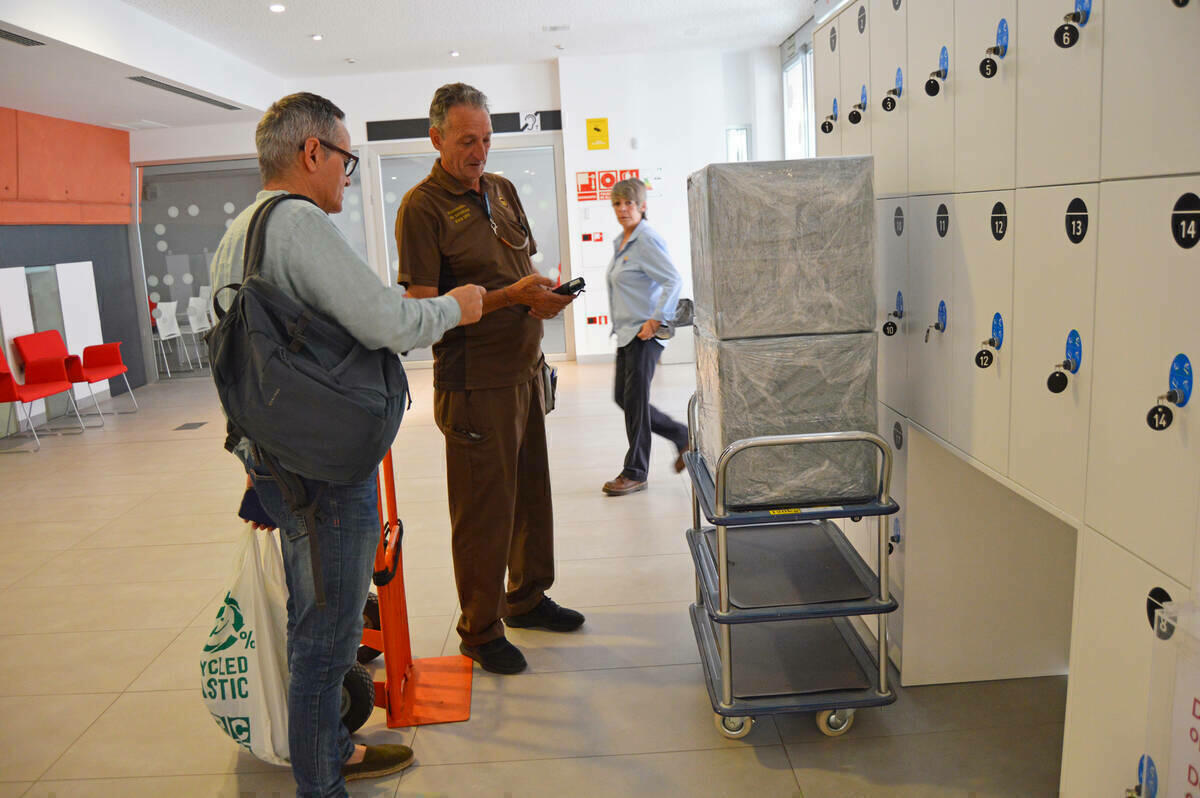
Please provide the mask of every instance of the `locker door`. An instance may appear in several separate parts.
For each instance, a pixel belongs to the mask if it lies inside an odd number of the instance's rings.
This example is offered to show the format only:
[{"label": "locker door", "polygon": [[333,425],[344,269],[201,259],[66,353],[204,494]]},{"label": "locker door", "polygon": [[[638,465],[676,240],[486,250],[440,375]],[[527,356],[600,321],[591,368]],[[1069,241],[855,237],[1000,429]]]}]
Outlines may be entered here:
[{"label": "locker door", "polygon": [[[1097,184],[1017,190],[1015,202],[1021,225],[1014,238],[1015,246],[1012,331],[1005,346],[1012,346],[1012,400],[1009,477],[1078,519],[1082,518],[1094,355],[1093,325],[1096,248],[1099,233]],[[1071,350],[1076,370],[1061,367]]]},{"label": "locker door", "polygon": [[950,442],[1002,475],[1008,472],[1009,429],[1012,368],[1012,350],[1006,335],[1012,323],[1013,238],[1014,191],[963,194],[955,197],[955,229],[957,237],[953,278],[954,328],[951,335],[953,364],[950,394]]},{"label": "locker door", "polygon": [[908,64],[906,84],[911,95],[909,106],[909,191],[913,194],[947,193],[954,190],[954,105],[964,68],[974,68],[955,60],[954,45],[954,0],[925,0],[910,5],[908,16]]},{"label": "locker door", "polygon": [[889,578],[893,591],[898,595],[902,594],[904,581],[904,556],[906,531],[905,518],[907,482],[908,423],[906,417],[883,405],[879,407],[879,434],[893,449],[893,469],[890,493],[900,506],[900,511],[889,519],[888,525],[890,541],[893,545],[889,563]]},{"label": "locker door", "polygon": [[1014,47],[1016,15],[1016,0],[995,0],[982,4],[976,0],[955,0],[955,51],[960,62],[957,74],[955,105],[955,172],[956,190],[960,192],[1012,188],[1015,180],[1016,77]]},{"label": "locker door", "polygon": [[876,201],[876,236],[878,259],[876,287],[877,303],[877,328],[880,332],[878,350],[878,396],[880,402],[901,413],[908,412],[908,392],[907,343],[913,324],[909,311],[911,307],[908,291],[908,200],[904,198]]},{"label": "locker door", "polygon": [[1103,93],[1102,177],[1108,178],[1200,172],[1200,151],[1195,142],[1200,130],[1200,102],[1195,101],[1196,79],[1200,72],[1200,4],[1194,2],[1180,7],[1179,2],[1109,2],[1106,6]]},{"label": "locker door", "polygon": [[870,59],[871,143],[875,161],[875,190],[878,197],[906,195],[908,191],[908,108],[913,96],[905,71],[907,65],[907,3],[896,4],[891,0],[871,0],[868,13],[871,54]]},{"label": "locker door", "polygon": [[842,131],[845,117],[840,96],[840,64],[841,38],[839,28],[840,14],[815,31],[813,42],[813,52],[816,153],[818,157],[842,155]]},{"label": "locker door", "polygon": [[[1014,66],[1017,73],[1017,187],[1040,186],[1097,180],[1099,173],[1101,55],[1102,50],[1104,0],[1018,0],[1018,18]],[[1086,25],[1073,25],[1075,32],[1064,31],[1064,14],[1083,12],[1089,6]],[[1069,35],[1072,46],[1064,48],[1058,45]]]},{"label": "locker door", "polygon": [[1158,587],[1176,600],[1188,600],[1187,589],[1089,528],[1085,527],[1079,532],[1067,702],[1060,794],[1066,797],[1120,795],[1136,783],[1139,759],[1145,747],[1153,632],[1147,611],[1148,595]]},{"label": "locker door", "polygon": [[840,96],[846,107],[838,110],[846,116],[842,128],[842,155],[865,155],[871,153],[871,122],[875,114],[872,106],[869,80],[870,42],[870,16],[866,0],[857,0],[838,16],[841,21],[839,47],[841,51],[840,66]]},{"label": "locker door", "polygon": [[944,440],[949,440],[948,414],[951,367],[951,336],[955,334],[957,320],[952,303],[952,268],[957,222],[955,218],[954,199],[948,195],[909,198],[910,220],[906,230],[909,237],[909,290],[912,299],[904,304],[909,333],[908,361],[910,418]]},{"label": "locker door", "polygon": [[[1191,582],[1200,482],[1200,417],[1196,397],[1182,405],[1158,398],[1192,378],[1181,359],[1172,385],[1172,365],[1181,353],[1191,364],[1200,364],[1200,330],[1195,305],[1200,293],[1200,246],[1194,246],[1200,229],[1200,177],[1110,182],[1101,185],[1100,216],[1103,231],[1097,272],[1095,368],[1088,477],[1086,519],[1090,525],[1182,583]],[[1148,413],[1156,405],[1168,406],[1174,415],[1170,426],[1152,430]],[[1190,194],[1193,213],[1175,212],[1175,205]]]}]

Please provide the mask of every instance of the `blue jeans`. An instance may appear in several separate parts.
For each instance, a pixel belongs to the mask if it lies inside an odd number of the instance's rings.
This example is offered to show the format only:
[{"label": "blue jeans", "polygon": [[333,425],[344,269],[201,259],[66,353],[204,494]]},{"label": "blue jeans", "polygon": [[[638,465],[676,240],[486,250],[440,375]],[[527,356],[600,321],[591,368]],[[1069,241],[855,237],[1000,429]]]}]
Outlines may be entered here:
[{"label": "blue jeans", "polygon": [[[297,784],[297,798],[344,798],[348,795],[340,769],[353,752],[354,744],[340,717],[343,678],[355,662],[363,628],[362,615],[374,566],[374,556],[381,531],[377,501],[377,475],[355,485],[326,484],[318,504],[317,531],[326,606],[318,609],[315,604],[309,542],[304,519],[289,510],[276,480],[259,464],[250,471],[260,502],[281,530],[282,549],[288,592],[287,653],[290,673],[288,734],[292,768]],[[309,498],[325,483],[303,480]]]}]

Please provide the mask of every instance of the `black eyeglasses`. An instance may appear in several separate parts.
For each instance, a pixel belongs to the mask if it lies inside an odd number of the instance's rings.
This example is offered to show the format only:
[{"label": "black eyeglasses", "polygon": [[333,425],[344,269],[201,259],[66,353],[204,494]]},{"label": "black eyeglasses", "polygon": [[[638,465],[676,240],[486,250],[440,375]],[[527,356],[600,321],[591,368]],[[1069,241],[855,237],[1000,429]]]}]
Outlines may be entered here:
[{"label": "black eyeglasses", "polygon": [[[322,139],[317,138],[318,142],[324,147],[337,153],[343,156],[345,160],[344,163],[345,176],[350,177],[355,171],[359,162],[359,158],[353,154]],[[302,143],[299,148],[302,152],[306,148],[306,144]]]}]

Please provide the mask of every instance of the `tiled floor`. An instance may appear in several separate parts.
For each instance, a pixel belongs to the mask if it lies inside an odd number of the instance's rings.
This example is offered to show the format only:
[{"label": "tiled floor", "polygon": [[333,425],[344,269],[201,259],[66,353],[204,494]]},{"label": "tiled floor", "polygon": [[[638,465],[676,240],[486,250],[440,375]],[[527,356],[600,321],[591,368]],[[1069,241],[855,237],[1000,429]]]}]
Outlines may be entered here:
[{"label": "tiled floor", "polygon": [[[529,657],[529,672],[505,678],[475,671],[472,719],[466,723],[390,731],[379,709],[360,735],[366,740],[412,742],[418,764],[399,778],[352,784],[352,796],[487,798],[730,796],[785,798],[1054,796],[1057,791],[1066,680],[1058,678],[906,689],[895,706],[861,712],[847,737],[822,738],[809,715],[763,718],[744,741],[728,741],[716,733],[686,609],[695,590],[683,532],[691,519],[687,483],[671,471],[669,445],[656,440],[649,491],[617,499],[601,496],[600,484],[618,473],[624,450],[622,418],[610,399],[611,366],[565,364],[560,368],[559,407],[549,418],[559,570],[553,597],[589,617],[583,630],[569,636],[517,629],[510,636]],[[240,752],[211,722],[197,690],[198,654],[230,574],[232,553],[243,528],[234,515],[244,477],[223,447],[223,422],[213,389],[205,379],[183,379],[139,389],[142,413],[110,419],[108,429],[47,439],[40,454],[0,454],[0,798],[247,798],[292,795],[291,775]],[[398,496],[406,525],[405,560],[414,652],[419,658],[457,652],[441,436],[432,422],[430,371],[413,370],[414,401],[394,447]],[[654,387],[655,403],[680,419],[693,386],[691,365],[662,367]],[[182,422],[207,421],[198,430],[174,431]]]}]

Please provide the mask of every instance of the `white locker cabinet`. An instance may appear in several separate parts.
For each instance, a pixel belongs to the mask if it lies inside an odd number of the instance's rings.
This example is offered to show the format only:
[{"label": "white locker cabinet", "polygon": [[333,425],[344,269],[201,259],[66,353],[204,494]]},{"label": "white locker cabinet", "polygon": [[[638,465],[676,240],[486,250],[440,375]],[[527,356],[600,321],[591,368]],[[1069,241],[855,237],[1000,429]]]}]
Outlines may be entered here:
[{"label": "white locker cabinet", "polygon": [[842,154],[842,129],[845,123],[845,115],[840,96],[840,59],[841,53],[840,14],[816,30],[813,41],[814,99],[816,130],[815,135],[816,145],[815,149],[817,157],[838,156]]},{"label": "white locker cabinet", "polygon": [[[1015,202],[1020,228],[1014,238],[1013,322],[1005,347],[1011,346],[1012,390],[1009,477],[1076,519],[1082,519],[1095,345],[1092,332],[1097,239],[1105,233],[1097,222],[1098,192],[1097,184],[1017,190]],[[1075,372],[1063,367],[1069,348],[1076,355]],[[1057,390],[1066,377],[1066,388],[1056,394],[1049,388],[1052,375]]]},{"label": "white locker cabinet", "polygon": [[992,0],[984,4],[976,0],[955,0],[955,51],[958,61],[955,100],[955,190],[961,192],[1013,188],[1015,180],[1016,71],[1015,66],[1016,0]]},{"label": "white locker cabinet", "polygon": [[954,0],[922,0],[909,3],[908,20],[908,65],[905,91],[911,95],[908,105],[909,117],[909,190],[911,194],[947,193],[954,190],[955,101],[965,68],[974,68],[956,60],[954,37]]},{"label": "white locker cabinet", "polygon": [[877,197],[902,196],[908,193],[908,108],[913,99],[913,87],[907,79],[907,2],[896,4],[891,0],[871,0],[868,11],[868,32],[870,36],[870,78],[868,87],[871,92],[871,143],[875,166],[875,189]]},{"label": "white locker cabinet", "polygon": [[1012,325],[1013,241],[1018,233],[1013,222],[1015,203],[1013,191],[956,194],[954,215],[956,242],[953,274],[952,383],[950,390],[950,443],[1003,475],[1008,471],[1010,395],[1012,372],[1012,349],[1007,335]]},{"label": "white locker cabinet", "polygon": [[872,95],[869,82],[870,44],[870,16],[867,0],[859,0],[849,6],[839,15],[840,25],[840,98],[845,107],[838,109],[844,117],[842,124],[842,155],[871,155],[871,121],[875,115],[871,100]]},{"label": "white locker cabinet", "polygon": [[1184,5],[1169,0],[1147,3],[1134,0],[1110,1],[1106,4],[1104,24],[1106,41],[1103,56],[1103,126],[1101,165],[1103,179],[1200,172],[1200,147],[1195,146],[1200,130],[1200,103],[1196,98],[1196,80],[1200,72],[1200,6],[1194,1]]},{"label": "white locker cabinet", "polygon": [[908,413],[908,342],[914,326],[908,289],[908,249],[909,227],[908,200],[904,198],[876,200],[876,249],[878,262],[876,274],[877,328],[879,332],[877,380],[879,402],[901,413]]},{"label": "white locker cabinet", "polygon": [[[1101,68],[1105,0],[1018,0],[1014,63],[1017,74],[1017,187],[1043,186],[1095,180],[1099,177]],[[1090,6],[1085,25],[1064,22],[1064,15],[1079,13]],[[1070,47],[1059,46],[1067,35]],[[1070,24],[1076,33],[1062,30]]]},{"label": "white locker cabinet", "polygon": [[893,591],[898,595],[902,595],[904,582],[904,558],[906,529],[905,522],[906,515],[907,481],[908,422],[904,416],[881,404],[879,411],[879,426],[878,433],[893,450],[893,469],[890,493],[900,506],[900,511],[888,519],[889,537],[892,547],[889,563],[889,576]]},{"label": "white locker cabinet", "polygon": [[[1200,177],[1184,177],[1102,183],[1100,191],[1101,240],[1097,271],[1095,363],[1089,452],[1086,523],[1184,584],[1191,583],[1200,489],[1200,401],[1193,395],[1184,407],[1158,397],[1191,384],[1191,372],[1181,358],[1172,383],[1172,365],[1181,353],[1193,366],[1200,363],[1200,329],[1195,306],[1200,293],[1200,247],[1194,243],[1200,230]],[[1149,422],[1164,423],[1147,413],[1157,404],[1170,408],[1174,420],[1163,429],[1152,429]],[[1192,212],[1175,210],[1177,204],[1193,208]]]},{"label": "white locker cabinet", "polygon": [[951,389],[951,337],[957,333],[957,312],[952,306],[952,273],[957,223],[953,198],[949,194],[924,197],[912,197],[909,201],[910,218],[905,234],[909,240],[909,262],[908,281],[911,306],[906,294],[905,312],[909,332],[908,361],[910,418],[944,440],[949,440],[949,393]]},{"label": "white locker cabinet", "polygon": [[1149,594],[1157,588],[1165,590],[1172,599],[1187,600],[1187,589],[1086,526],[1079,532],[1069,673],[1060,794],[1065,798],[1093,798],[1097,796],[1120,796],[1137,782],[1138,761],[1145,747],[1153,632],[1147,609]]}]

